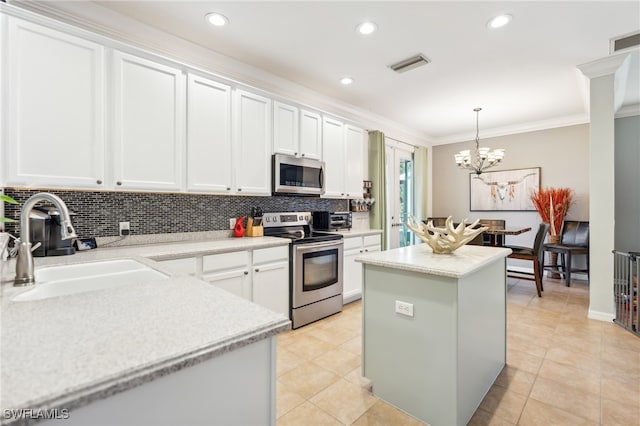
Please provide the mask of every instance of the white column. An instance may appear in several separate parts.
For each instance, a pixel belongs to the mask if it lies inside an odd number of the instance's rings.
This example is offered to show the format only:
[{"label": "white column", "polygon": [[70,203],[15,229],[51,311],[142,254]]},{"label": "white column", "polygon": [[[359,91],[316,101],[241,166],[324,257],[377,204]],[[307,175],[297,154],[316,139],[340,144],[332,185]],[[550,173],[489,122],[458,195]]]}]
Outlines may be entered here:
[{"label": "white column", "polygon": [[590,232],[590,295],[589,318],[607,321],[611,321],[614,317],[613,286],[613,256],[615,229],[615,140],[614,127],[615,113],[620,104],[620,93],[623,92],[624,78],[617,78],[616,73],[622,69],[626,69],[628,54],[610,56],[600,60],[578,66],[584,75],[590,78],[590,131],[589,154],[589,210]]}]

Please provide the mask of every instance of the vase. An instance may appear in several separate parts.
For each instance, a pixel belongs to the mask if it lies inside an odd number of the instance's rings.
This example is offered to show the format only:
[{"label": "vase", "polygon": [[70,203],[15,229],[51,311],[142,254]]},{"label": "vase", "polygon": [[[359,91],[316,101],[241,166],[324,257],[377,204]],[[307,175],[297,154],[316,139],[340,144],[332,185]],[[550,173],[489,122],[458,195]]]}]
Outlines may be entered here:
[{"label": "vase", "polygon": [[[550,265],[556,267],[549,272],[549,277],[552,278],[559,279],[560,275],[558,272],[558,268],[557,263],[558,259],[558,253],[552,252],[550,254]],[[561,240],[561,235],[549,235],[549,244],[559,244]]]}]

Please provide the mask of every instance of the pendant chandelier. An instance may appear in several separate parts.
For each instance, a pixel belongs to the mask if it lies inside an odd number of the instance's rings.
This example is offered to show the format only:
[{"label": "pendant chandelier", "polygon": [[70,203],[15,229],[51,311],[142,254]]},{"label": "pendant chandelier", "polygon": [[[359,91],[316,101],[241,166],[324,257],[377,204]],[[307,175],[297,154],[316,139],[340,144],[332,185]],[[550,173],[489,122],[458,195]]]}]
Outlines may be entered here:
[{"label": "pendant chandelier", "polygon": [[480,148],[479,143],[479,113],[483,108],[475,108],[476,116],[476,128],[475,149],[473,153],[469,150],[464,150],[454,155],[455,161],[459,168],[471,170],[478,175],[479,175],[485,170],[495,166],[500,163],[504,157],[504,149],[496,149],[492,151],[487,147]]}]

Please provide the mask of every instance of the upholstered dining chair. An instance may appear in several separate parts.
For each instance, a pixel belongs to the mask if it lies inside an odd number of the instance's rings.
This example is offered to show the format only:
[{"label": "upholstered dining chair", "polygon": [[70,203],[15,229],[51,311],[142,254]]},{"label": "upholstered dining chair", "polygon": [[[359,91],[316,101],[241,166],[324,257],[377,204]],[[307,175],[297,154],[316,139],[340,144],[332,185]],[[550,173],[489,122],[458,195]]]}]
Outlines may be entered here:
[{"label": "upholstered dining chair", "polygon": [[509,246],[503,246],[511,249],[512,253],[508,257],[513,259],[528,260],[533,261],[534,274],[507,269],[507,276],[517,278],[528,280],[535,281],[538,297],[541,297],[543,289],[542,279],[543,251],[543,242],[548,231],[549,225],[544,223],[541,223],[535,237],[533,247]]},{"label": "upholstered dining chair", "polygon": [[[563,226],[560,243],[556,244],[544,244],[543,252],[558,253],[561,261],[561,266],[559,269],[559,273],[565,276],[566,286],[570,286],[572,272],[586,272],[589,278],[589,222],[583,221],[564,221]],[[572,256],[577,255],[586,255],[586,268],[582,269],[574,268],[572,264]],[[544,269],[549,269],[558,270],[558,265],[544,265]]]}]

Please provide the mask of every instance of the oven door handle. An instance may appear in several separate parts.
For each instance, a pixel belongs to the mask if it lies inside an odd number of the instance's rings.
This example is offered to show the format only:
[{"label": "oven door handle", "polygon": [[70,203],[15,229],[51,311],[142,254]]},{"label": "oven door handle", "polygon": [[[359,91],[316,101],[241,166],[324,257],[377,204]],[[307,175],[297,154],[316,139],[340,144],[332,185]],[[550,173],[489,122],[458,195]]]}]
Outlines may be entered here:
[{"label": "oven door handle", "polygon": [[338,242],[334,240],[334,241],[325,242],[312,244],[303,244],[295,246],[297,252],[305,252],[314,251],[319,249],[330,248],[337,248],[343,246],[343,241],[341,240]]}]

